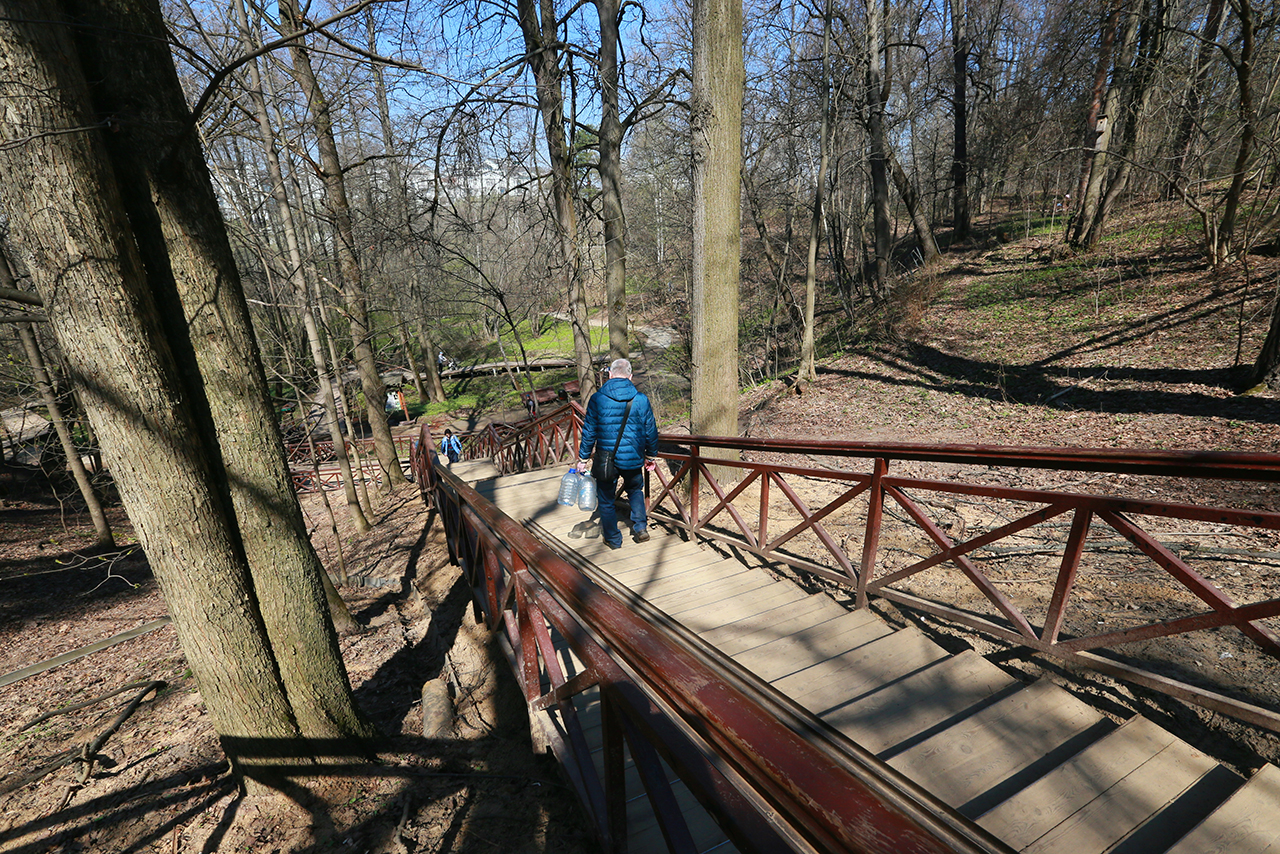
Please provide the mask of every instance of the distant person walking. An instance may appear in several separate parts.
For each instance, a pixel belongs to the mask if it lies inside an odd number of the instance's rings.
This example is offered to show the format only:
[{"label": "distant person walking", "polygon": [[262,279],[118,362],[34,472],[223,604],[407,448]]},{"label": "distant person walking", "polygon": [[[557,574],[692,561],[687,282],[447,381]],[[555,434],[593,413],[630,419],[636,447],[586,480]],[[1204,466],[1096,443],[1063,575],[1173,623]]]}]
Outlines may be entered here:
[{"label": "distant person walking", "polygon": [[619,549],[623,543],[618,528],[615,502],[619,480],[629,499],[633,535],[636,542],[649,541],[643,486],[643,469],[656,464],[658,433],[652,407],[647,397],[638,391],[632,381],[632,367],[627,359],[618,359],[611,363],[608,379],[588,401],[580,445],[578,469],[585,472],[589,459],[593,459],[591,473],[597,482],[601,528],[604,540],[610,548]]},{"label": "distant person walking", "polygon": [[441,445],[441,452],[447,459],[450,464],[460,461],[462,449],[458,437],[453,434],[452,430],[446,429]]}]

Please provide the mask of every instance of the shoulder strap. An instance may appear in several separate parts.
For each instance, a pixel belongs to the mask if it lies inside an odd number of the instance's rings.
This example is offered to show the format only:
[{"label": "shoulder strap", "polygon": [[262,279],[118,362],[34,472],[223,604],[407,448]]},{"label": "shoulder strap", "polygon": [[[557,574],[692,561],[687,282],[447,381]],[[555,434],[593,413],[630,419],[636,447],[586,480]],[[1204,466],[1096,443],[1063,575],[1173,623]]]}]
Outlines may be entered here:
[{"label": "shoulder strap", "polygon": [[624,416],[617,436],[613,450],[613,454],[616,459],[616,453],[628,419],[630,410],[632,406],[633,400],[628,400],[624,412]]}]

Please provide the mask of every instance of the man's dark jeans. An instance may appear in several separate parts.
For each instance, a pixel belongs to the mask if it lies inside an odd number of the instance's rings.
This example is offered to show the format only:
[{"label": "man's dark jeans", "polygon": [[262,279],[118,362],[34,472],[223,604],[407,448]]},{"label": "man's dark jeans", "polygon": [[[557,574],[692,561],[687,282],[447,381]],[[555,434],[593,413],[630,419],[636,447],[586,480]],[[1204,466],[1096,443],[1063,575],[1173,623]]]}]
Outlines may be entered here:
[{"label": "man's dark jeans", "polygon": [[[643,468],[631,470],[620,470],[621,486],[628,496],[630,504],[630,515],[633,532],[638,533],[646,529],[647,521],[645,505]],[[616,546],[621,544],[622,537],[618,529],[617,514],[614,502],[618,492],[618,480],[609,483],[601,482],[597,484],[602,535],[605,542]]]}]

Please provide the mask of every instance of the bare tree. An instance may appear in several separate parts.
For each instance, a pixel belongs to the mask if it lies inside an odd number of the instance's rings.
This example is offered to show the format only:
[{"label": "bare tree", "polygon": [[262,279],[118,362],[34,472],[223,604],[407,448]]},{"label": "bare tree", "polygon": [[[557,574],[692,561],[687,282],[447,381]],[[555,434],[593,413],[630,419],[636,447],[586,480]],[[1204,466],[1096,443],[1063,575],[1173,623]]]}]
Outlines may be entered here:
[{"label": "bare tree", "polygon": [[[34,323],[19,319],[15,324],[32,372],[32,378],[60,442],[65,457],[94,526],[97,537],[96,544],[105,547],[115,546],[114,537],[109,522],[72,436],[71,431],[55,393],[38,340]],[[0,249],[0,295],[16,296],[25,293],[18,289],[8,260],[8,253]],[[38,302],[38,300],[24,300],[24,302]]]},{"label": "bare tree", "polygon": [[[274,210],[279,220],[279,232],[285,244],[293,298],[300,306],[303,326],[316,375],[326,423],[342,481],[349,515],[358,531],[366,531],[371,527],[360,504],[333,393],[334,382],[324,352],[319,328],[311,301],[293,205],[289,197],[279,158],[275,132],[267,106],[258,64],[255,58],[247,63],[248,81],[247,91],[251,110],[256,122],[267,168],[271,194],[275,203]],[[258,49],[256,29],[251,27],[242,0],[235,0],[233,8],[245,55],[250,55]]]},{"label": "bare tree", "polygon": [[334,134],[330,105],[317,80],[303,34],[307,26],[296,0],[279,0],[281,25],[286,34],[296,37],[290,42],[291,70],[307,98],[320,161],[327,205],[335,230],[335,245],[341,273],[345,312],[349,326],[354,356],[365,400],[365,409],[379,462],[388,486],[406,482],[387,421],[384,406],[386,388],[378,372],[370,344],[373,332],[369,319],[368,299],[364,286],[363,274],[357,253],[343,167]]},{"label": "bare tree", "polygon": [[[52,327],[80,389],[129,514],[164,590],[178,633],[224,746],[238,771],[251,781],[295,774],[319,759],[306,739],[350,739],[372,733],[354,705],[325,602],[319,567],[294,497],[229,246],[170,58],[157,3],[108,4],[85,0],[74,7],[93,27],[78,27],[52,2],[32,21],[21,4],[6,4],[0,24],[0,57],[20,73],[0,84],[0,93],[13,108],[0,129],[0,162],[4,202],[19,250],[46,302]],[[102,131],[102,115],[112,115],[115,137]],[[32,133],[46,128],[78,128],[74,134]],[[90,90],[86,69],[99,85]]]}]

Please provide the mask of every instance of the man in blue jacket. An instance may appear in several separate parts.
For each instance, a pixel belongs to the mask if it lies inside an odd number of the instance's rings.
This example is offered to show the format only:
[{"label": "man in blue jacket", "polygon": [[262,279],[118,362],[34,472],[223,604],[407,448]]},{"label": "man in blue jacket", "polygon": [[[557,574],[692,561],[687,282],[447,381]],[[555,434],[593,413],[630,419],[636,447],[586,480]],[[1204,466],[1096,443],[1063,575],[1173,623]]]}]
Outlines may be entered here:
[{"label": "man in blue jacket", "polygon": [[[589,400],[583,425],[577,470],[586,472],[589,458],[601,451],[610,452],[617,442],[616,468],[630,503],[630,514],[635,542],[649,541],[643,486],[643,471],[647,463],[656,463],[658,435],[654,414],[648,398],[637,390],[632,381],[632,368],[628,359],[617,359],[610,365],[609,378]],[[614,501],[618,491],[618,478],[609,482],[597,482],[602,533],[605,543],[613,550],[622,546]]]}]

